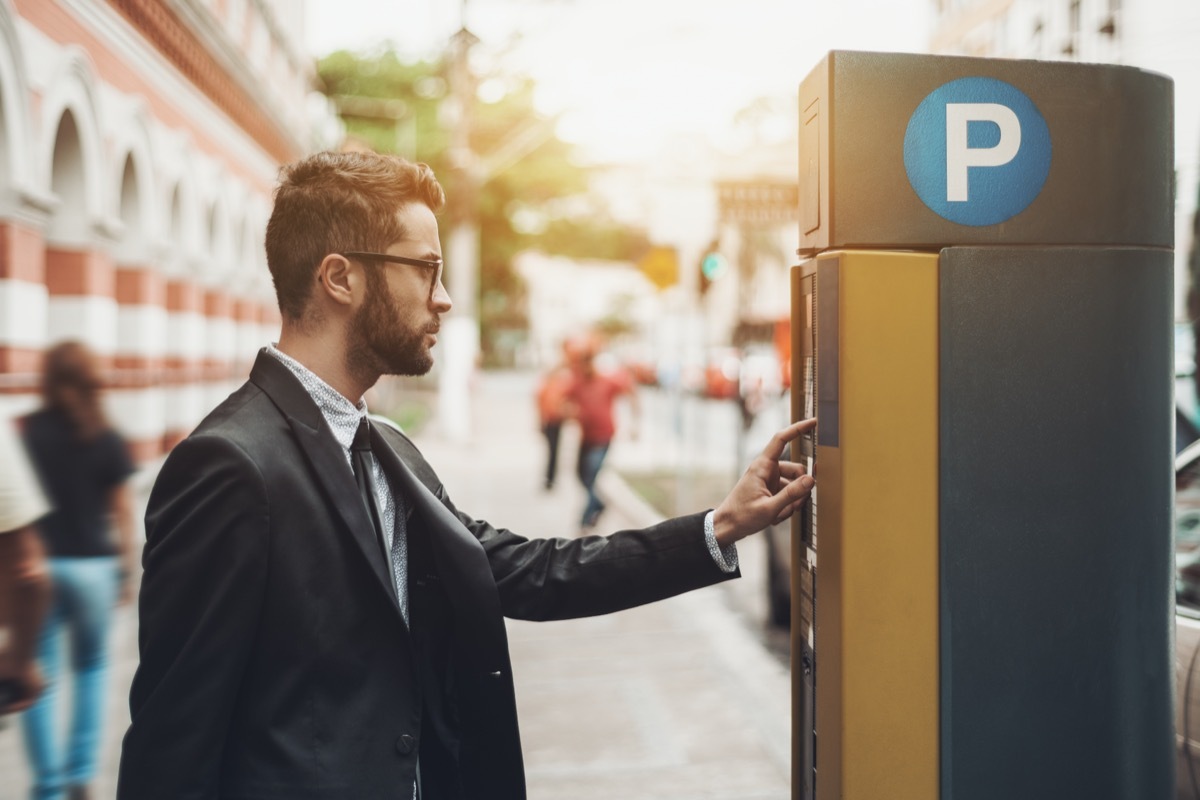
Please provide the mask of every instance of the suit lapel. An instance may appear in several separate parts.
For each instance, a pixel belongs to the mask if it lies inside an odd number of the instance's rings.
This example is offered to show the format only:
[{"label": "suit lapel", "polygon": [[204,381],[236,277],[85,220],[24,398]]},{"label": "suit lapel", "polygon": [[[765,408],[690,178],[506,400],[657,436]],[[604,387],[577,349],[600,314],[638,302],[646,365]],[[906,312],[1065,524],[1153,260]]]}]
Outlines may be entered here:
[{"label": "suit lapel", "polygon": [[428,526],[430,545],[439,574],[446,586],[464,642],[482,654],[507,653],[507,646],[500,598],[487,556],[480,542],[448,508],[420,481],[376,426],[373,430],[373,450],[392,481],[396,491],[404,493],[413,510]]},{"label": "suit lapel", "polygon": [[366,508],[345,455],[313,400],[293,373],[275,357],[268,354],[265,349],[259,353],[249,379],[265,392],[285,416],[302,451],[310,463],[317,482],[345,524],[346,533],[365,560],[379,588],[384,591],[390,604],[403,622],[392,581]]}]

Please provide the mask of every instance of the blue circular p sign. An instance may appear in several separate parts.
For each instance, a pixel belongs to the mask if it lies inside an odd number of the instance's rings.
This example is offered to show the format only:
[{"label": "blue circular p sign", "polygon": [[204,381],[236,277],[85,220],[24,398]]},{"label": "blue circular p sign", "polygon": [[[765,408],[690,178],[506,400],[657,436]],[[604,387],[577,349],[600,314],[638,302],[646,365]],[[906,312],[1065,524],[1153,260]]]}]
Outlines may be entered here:
[{"label": "blue circular p sign", "polygon": [[904,162],[910,184],[927,207],[945,219],[969,226],[986,226],[1001,223],[1026,209],[1041,191],[1049,171],[1052,150],[1049,130],[1039,110],[1023,92],[1009,84],[993,78],[970,77],[953,80],[930,93],[920,104],[909,120],[904,143]]}]

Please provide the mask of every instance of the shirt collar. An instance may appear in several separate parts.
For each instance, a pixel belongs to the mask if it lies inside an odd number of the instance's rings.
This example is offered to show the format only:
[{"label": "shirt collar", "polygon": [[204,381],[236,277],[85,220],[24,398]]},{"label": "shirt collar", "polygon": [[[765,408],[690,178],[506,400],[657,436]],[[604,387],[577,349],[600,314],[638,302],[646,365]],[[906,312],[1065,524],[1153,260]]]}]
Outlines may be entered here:
[{"label": "shirt collar", "polygon": [[337,441],[348,451],[361,420],[367,415],[367,408],[364,400],[360,399],[357,404],[353,403],[297,360],[285,354],[272,343],[266,347],[267,352],[277,359],[297,377],[320,411]]}]

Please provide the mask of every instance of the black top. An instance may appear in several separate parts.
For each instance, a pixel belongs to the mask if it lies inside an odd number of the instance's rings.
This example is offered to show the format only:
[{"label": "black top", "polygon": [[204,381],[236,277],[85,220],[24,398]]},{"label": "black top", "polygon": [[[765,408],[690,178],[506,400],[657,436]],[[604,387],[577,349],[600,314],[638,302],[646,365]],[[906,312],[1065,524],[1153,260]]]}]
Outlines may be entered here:
[{"label": "black top", "polygon": [[122,437],[110,428],[90,443],[79,442],[66,416],[55,410],[41,410],[26,417],[23,432],[25,443],[53,510],[39,522],[39,527],[52,557],[90,557],[115,555],[116,550],[109,531],[109,496],[112,489],[123,481],[135,470]]}]

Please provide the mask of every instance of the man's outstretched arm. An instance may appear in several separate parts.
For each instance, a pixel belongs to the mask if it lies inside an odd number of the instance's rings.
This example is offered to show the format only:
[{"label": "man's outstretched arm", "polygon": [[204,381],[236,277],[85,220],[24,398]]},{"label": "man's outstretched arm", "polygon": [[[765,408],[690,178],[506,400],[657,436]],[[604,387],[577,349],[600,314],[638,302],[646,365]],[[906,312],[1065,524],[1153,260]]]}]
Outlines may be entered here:
[{"label": "man's outstretched arm", "polygon": [[[488,556],[506,617],[535,620],[565,619],[607,613],[669,597],[737,576],[736,568],[728,571],[715,559],[705,540],[704,512],[668,520],[642,530],[619,531],[610,535],[575,538],[529,539],[504,529],[498,529],[457,509],[419,453],[411,445],[407,458],[439,499],[482,544]],[[808,497],[814,484],[801,465],[783,459],[785,445],[815,425],[813,420],[790,426],[776,435],[719,507],[725,546],[789,517]]]}]

